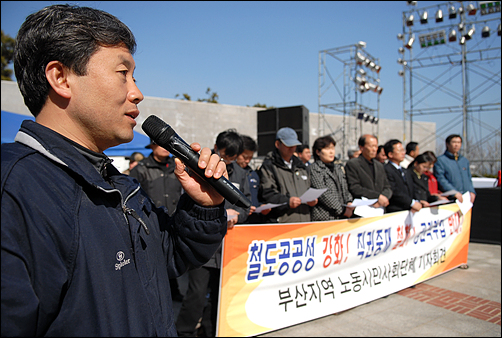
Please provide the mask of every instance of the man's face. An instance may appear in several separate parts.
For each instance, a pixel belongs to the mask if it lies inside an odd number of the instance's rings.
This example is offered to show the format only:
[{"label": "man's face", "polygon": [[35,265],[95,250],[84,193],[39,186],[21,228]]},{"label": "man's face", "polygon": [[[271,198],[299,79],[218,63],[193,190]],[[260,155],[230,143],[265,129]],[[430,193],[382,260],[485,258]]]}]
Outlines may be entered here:
[{"label": "man's face", "polygon": [[90,149],[100,152],[117,145],[129,142],[133,139],[133,129],[136,124],[135,118],[140,114],[137,105],[143,100],[143,96],[135,83],[133,76],[135,65],[134,59],[126,47],[100,47],[91,57],[87,66],[87,75],[79,76],[70,71],[68,78],[71,89],[71,96],[68,106],[68,113],[78,129],[79,133],[78,138]]},{"label": "man's face", "polygon": [[154,158],[159,162],[161,162],[165,161],[166,158],[169,157],[170,153],[169,151],[157,144],[152,144],[151,146],[151,150],[152,148]]},{"label": "man's face", "polygon": [[414,151],[410,151],[410,156],[414,158],[415,158],[420,154],[419,151],[419,146],[417,145]]},{"label": "man's face", "polygon": [[406,151],[405,150],[401,142],[396,144],[394,144],[392,152],[389,152],[389,160],[390,160],[395,163],[398,164],[404,160]]},{"label": "man's face", "polygon": [[382,147],[380,150],[381,151],[377,153],[376,158],[379,162],[384,163],[387,158],[386,153],[385,155],[385,151]]},{"label": "man's face", "polygon": [[280,140],[276,140],[275,145],[279,152],[282,158],[286,161],[290,161],[292,159],[291,158],[296,150],[296,146],[288,147],[283,144]]},{"label": "man's face", "polygon": [[461,138],[457,137],[455,137],[451,139],[449,144],[447,144],[447,149],[450,153],[455,154],[456,154],[460,151],[462,143]]},{"label": "man's face", "polygon": [[243,168],[246,168],[253,157],[254,153],[252,150],[244,150],[238,157],[237,155],[236,161],[239,166]]},{"label": "man's face", "polygon": [[236,160],[237,156],[237,155],[230,156],[226,154],[225,148],[223,149],[219,149],[215,146],[214,151],[215,149],[215,151],[227,165],[232,163],[232,162]]},{"label": "man's face", "polygon": [[364,147],[360,147],[362,156],[369,161],[370,161],[377,156],[376,155],[378,148],[378,142],[376,138],[374,137],[368,137],[370,136],[366,137],[366,141]]},{"label": "man's face", "polygon": [[311,158],[311,152],[309,148],[305,148],[298,156],[302,161],[304,163],[308,162]]}]

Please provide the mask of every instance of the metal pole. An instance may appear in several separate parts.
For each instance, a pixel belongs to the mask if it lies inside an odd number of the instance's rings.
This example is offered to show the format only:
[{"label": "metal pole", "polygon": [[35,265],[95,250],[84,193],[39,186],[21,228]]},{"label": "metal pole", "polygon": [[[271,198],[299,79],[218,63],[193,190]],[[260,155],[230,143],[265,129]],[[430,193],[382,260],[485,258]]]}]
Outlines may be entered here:
[{"label": "metal pole", "polygon": [[[462,103],[463,119],[462,136],[464,145],[463,152],[465,157],[468,153],[468,142],[467,135],[468,137],[467,130],[467,95],[466,76],[467,78],[466,69],[466,46],[465,42],[462,46]],[[468,29],[465,25],[465,10],[461,15],[461,22],[464,23],[464,31]]]}]

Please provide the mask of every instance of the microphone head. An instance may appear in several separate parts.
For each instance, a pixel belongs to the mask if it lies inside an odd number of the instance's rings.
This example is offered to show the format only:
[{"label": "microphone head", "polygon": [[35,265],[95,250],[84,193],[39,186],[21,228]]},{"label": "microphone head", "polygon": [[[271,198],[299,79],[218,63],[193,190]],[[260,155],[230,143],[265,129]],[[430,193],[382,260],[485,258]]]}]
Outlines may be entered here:
[{"label": "microphone head", "polygon": [[166,123],[161,119],[154,115],[150,115],[142,124],[142,128],[148,136],[152,139],[158,144],[164,147],[163,145],[168,144],[170,137],[175,133],[173,129]]}]

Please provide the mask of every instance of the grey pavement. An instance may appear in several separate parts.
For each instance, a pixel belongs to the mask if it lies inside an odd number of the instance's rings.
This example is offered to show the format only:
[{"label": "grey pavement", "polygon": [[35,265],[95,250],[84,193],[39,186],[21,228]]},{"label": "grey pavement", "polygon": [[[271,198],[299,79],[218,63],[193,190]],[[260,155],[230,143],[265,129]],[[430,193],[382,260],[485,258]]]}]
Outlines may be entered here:
[{"label": "grey pavement", "polygon": [[454,291],[456,296],[469,295],[473,299],[494,305],[499,309],[492,310],[492,314],[498,312],[498,320],[494,323],[465,314],[459,313],[453,310],[460,308],[447,309],[448,305],[439,306],[407,297],[404,290],[348,310],[335,315],[331,315],[293,326],[259,335],[259,337],[339,337],[346,336],[361,337],[365,336],[374,337],[400,336],[419,337],[461,337],[501,337],[500,313],[501,291],[501,245],[475,243],[471,242],[469,246],[468,259],[468,270],[457,268],[428,280],[417,285],[415,289],[406,290],[412,292],[417,289],[445,292]]}]

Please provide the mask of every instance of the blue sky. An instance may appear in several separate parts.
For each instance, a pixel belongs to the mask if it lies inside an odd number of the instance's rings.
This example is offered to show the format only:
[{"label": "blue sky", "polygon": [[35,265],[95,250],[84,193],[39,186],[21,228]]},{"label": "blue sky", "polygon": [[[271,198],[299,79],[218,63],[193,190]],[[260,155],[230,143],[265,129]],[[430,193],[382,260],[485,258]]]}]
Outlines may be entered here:
[{"label": "blue sky", "polygon": [[[395,36],[403,31],[402,12],[411,9],[406,1],[318,2],[228,2],[94,1],[82,1],[70,3],[102,9],[116,16],[131,28],[137,40],[138,48],[135,55],[136,67],[135,75],[139,87],[145,96],[172,98],[177,94],[188,93],[193,100],[206,97],[206,87],[219,94],[219,103],[244,106],[259,103],[277,107],[304,105],[311,112],[318,112],[318,65],[319,51],[354,44],[361,40],[367,43],[366,51],[381,61],[380,84],[384,89],[380,99],[380,118],[403,120],[403,80],[397,73],[403,67],[396,62],[400,55],[397,50],[403,44]],[[27,15],[58,1],[1,1],[1,29],[14,38]],[[483,103],[500,102],[500,59],[486,67],[498,69],[498,84],[487,90],[493,91],[487,97],[480,95],[476,99]],[[462,118],[458,115],[438,114],[440,115],[414,116],[414,120],[436,122],[439,130],[443,124]],[[476,118],[489,122],[490,127],[500,129],[500,112],[476,114]],[[482,41],[480,35],[482,25],[478,25],[475,38],[477,43],[498,47],[500,56],[500,37],[493,36]],[[376,108],[376,93],[364,93],[362,104]],[[442,103],[443,97],[431,97],[427,99],[427,106],[449,106]],[[419,1],[418,8],[443,3]],[[468,83],[473,89],[478,85],[475,78]],[[429,17],[432,26],[435,10],[430,10]],[[461,122],[451,131],[461,133]],[[329,69],[334,73],[342,73],[343,66],[338,69]],[[420,52],[420,46],[414,45],[414,53]],[[425,55],[436,53],[432,47]],[[461,80],[453,75],[450,82]]]}]

